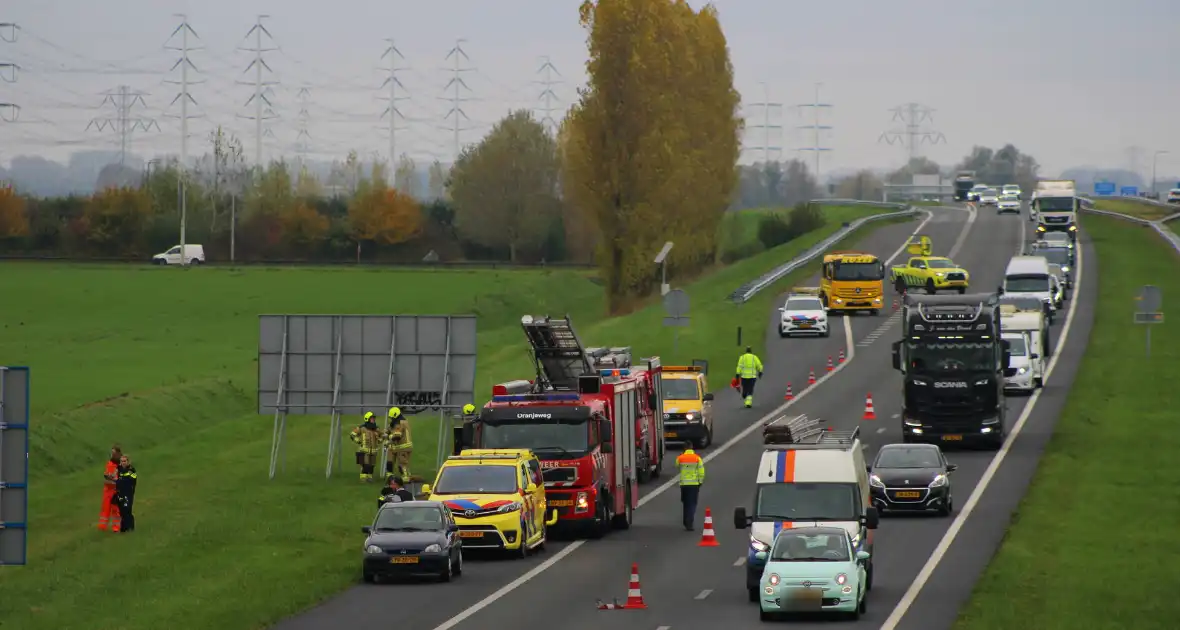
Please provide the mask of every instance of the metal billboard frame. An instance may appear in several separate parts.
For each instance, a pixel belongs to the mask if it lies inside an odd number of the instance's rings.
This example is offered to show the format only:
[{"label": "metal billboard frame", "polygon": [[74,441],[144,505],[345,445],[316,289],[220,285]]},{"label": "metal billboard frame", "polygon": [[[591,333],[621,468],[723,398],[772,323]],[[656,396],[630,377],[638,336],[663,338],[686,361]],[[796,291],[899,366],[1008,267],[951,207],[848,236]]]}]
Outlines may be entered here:
[{"label": "metal billboard frame", "polygon": [[397,404],[407,416],[437,410],[439,417],[438,458],[443,457],[449,435],[446,413],[474,400],[477,348],[476,315],[352,315],[264,314],[259,316],[258,383],[258,415],[274,415],[269,477],[274,479],[280,459],[285,470],[285,429],[288,415],[329,415],[331,419],[325,478],[330,478],[334,467],[338,469],[343,455],[342,422],[343,414],[382,411]]},{"label": "metal billboard frame", "polygon": [[28,367],[0,367],[0,565],[27,565],[28,493],[28,472],[30,400],[30,371]]}]

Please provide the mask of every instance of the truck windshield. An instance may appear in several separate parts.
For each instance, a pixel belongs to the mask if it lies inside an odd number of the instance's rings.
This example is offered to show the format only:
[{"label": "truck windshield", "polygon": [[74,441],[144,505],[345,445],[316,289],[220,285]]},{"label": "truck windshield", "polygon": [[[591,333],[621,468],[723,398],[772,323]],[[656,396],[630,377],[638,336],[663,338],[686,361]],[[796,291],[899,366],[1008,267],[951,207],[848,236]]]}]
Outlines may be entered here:
[{"label": "truck windshield", "polygon": [[663,400],[700,400],[701,396],[697,379],[677,379],[665,378],[663,381]]},{"label": "truck windshield", "polygon": [[1070,197],[1045,197],[1043,198],[1038,198],[1036,203],[1040,212],[1072,212],[1075,210],[1074,205],[1074,198]]},{"label": "truck windshield", "polygon": [[995,368],[996,358],[993,344],[978,342],[948,342],[918,343],[910,342],[907,347],[907,357],[910,373],[922,375],[936,375],[952,372],[989,371]]},{"label": "truck windshield", "polygon": [[757,493],[754,518],[763,520],[836,521],[856,521],[860,515],[857,485],[849,483],[781,483],[759,484]]},{"label": "truck windshield", "polygon": [[1049,291],[1050,281],[1048,275],[1032,274],[1026,275],[1010,275],[1005,278],[1005,291],[1011,293],[1026,293],[1045,292]]},{"label": "truck windshield", "polygon": [[883,267],[879,262],[867,263],[851,263],[837,262],[834,264],[833,279],[839,281],[875,281],[884,279]]},{"label": "truck windshield", "polygon": [[588,421],[576,422],[566,421],[559,422],[497,423],[486,423],[482,430],[481,447],[490,449],[503,448],[521,448],[533,450],[539,454],[549,451],[564,451],[574,453],[583,453],[589,450],[589,438]]}]

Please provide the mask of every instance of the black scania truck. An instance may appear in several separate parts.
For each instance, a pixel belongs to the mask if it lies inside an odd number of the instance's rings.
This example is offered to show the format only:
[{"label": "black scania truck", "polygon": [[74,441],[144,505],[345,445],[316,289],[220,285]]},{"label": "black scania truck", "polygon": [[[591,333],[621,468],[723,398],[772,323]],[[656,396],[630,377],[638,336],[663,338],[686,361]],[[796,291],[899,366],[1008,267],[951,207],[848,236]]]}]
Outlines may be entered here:
[{"label": "black scania truck", "polygon": [[1008,343],[1001,339],[1001,323],[998,294],[979,294],[958,295],[906,295],[902,313],[904,339],[892,345],[893,367],[903,373],[902,433],[904,442],[980,443],[993,448],[1000,448],[1006,434],[1006,411],[1003,394],[1004,376],[1010,357]]}]

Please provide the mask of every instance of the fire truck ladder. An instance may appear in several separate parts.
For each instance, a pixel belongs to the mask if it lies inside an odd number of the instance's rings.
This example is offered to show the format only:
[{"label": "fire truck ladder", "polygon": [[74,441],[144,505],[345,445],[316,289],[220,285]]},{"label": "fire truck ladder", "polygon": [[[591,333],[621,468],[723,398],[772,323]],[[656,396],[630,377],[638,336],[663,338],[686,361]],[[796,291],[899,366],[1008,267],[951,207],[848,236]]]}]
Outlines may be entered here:
[{"label": "fire truck ladder", "polygon": [[522,327],[530,344],[537,372],[537,384],[540,390],[577,391],[579,377],[583,375],[593,373],[593,368],[568,316],[558,319],[554,319],[547,316],[537,317],[525,315],[522,319]]}]

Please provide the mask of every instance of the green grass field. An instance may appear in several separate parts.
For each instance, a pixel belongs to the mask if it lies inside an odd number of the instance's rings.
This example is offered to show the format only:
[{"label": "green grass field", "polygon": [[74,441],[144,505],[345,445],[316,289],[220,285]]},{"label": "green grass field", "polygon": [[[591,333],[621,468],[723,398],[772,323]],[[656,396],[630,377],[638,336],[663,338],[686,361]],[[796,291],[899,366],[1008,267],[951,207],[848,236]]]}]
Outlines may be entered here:
[{"label": "green grass field", "polygon": [[[24,629],[256,628],[303,609],[357,581],[356,528],[372,517],[376,487],[358,485],[353,465],[329,481],[322,478],[328,428],[325,417],[292,417],[288,427],[286,471],[273,481],[266,480],[272,420],[255,414],[257,314],[266,312],[349,313],[476,313],[480,315],[479,390],[489,393],[492,382],[532,376],[519,323],[521,313],[571,313],[584,341],[591,345],[633,345],[637,354],[661,354],[666,362],[703,358],[722,367],[712,386],[721,391],[737,351],[734,330],[742,325],[748,342],[760,347],[773,289],[739,308],[724,298],[745,281],[790,258],[840,227],[835,221],[820,231],[705,276],[685,288],[693,299],[692,326],[682,330],[674,353],[671,329],[662,327],[659,301],[624,318],[605,320],[601,290],[589,274],[566,271],[418,271],[315,269],[171,269],[6,263],[0,278],[0,295],[22,297],[0,309],[0,362],[32,366],[33,405],[30,563],[0,570],[0,626]],[[101,496],[99,475],[108,446],[118,440],[134,458],[141,477],[137,500],[137,533],[122,537],[94,529]],[[415,419],[415,469],[433,469],[437,424]]]},{"label": "green grass field", "polygon": [[1164,207],[1153,204],[1121,199],[1102,199],[1094,201],[1094,207],[1100,210],[1115,212],[1153,221],[1158,220],[1180,211],[1180,206],[1174,207]]},{"label": "green grass field", "polygon": [[1177,430],[1176,385],[1180,380],[1180,330],[1174,321],[1152,327],[1151,359],[1145,357],[1145,328],[1131,325],[1134,299],[1143,283],[1161,286],[1165,313],[1180,293],[1180,280],[1175,272],[1180,258],[1151,231],[1114,219],[1087,215],[1085,224],[1097,247],[1100,297],[1089,345],[1067,405],[1029,491],[1018,510],[1004,542],[960,618],[957,629],[1035,628],[1039,630],[1136,629],[1175,628],[1180,617],[1178,554],[1172,545],[1180,511],[1180,496],[1172,484],[1180,472],[1180,434]]},{"label": "green grass field", "polygon": [[[768,214],[778,214],[785,216],[790,208],[760,208],[728,212],[724,215],[719,236],[722,255],[734,260],[758,254],[766,250],[758,237],[758,225],[762,218]],[[839,223],[846,222],[881,212],[880,209],[867,206],[823,204],[821,210],[830,223]]]}]

